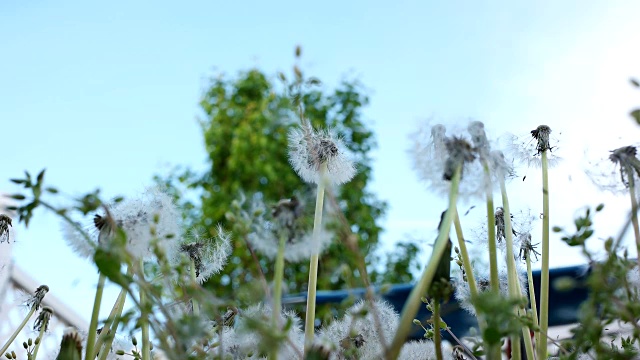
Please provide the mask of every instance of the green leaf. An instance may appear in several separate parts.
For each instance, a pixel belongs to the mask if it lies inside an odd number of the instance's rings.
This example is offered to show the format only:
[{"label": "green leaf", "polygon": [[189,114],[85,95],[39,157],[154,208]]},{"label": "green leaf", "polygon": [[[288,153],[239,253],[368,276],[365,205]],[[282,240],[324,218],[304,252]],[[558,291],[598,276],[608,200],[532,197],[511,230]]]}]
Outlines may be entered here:
[{"label": "green leaf", "polygon": [[94,255],[94,261],[100,272],[104,275],[111,281],[126,288],[130,285],[130,279],[121,273],[122,258],[114,252],[110,252],[100,248],[99,247]]},{"label": "green leaf", "polygon": [[10,179],[10,181],[16,184],[23,184],[27,182],[26,180],[20,179]]},{"label": "green leaf", "polygon": [[45,172],[45,169],[44,169],[38,174],[37,179],[37,183],[41,183],[43,180]]},{"label": "green leaf", "polygon": [[27,198],[24,195],[20,194],[14,194],[9,197],[16,200],[23,200]]},{"label": "green leaf", "polygon": [[53,194],[57,194],[59,191],[55,188],[51,187],[47,187],[45,190],[50,193]]},{"label": "green leaf", "polygon": [[640,123],[640,109],[635,109],[637,110],[633,110],[630,114],[636,121],[639,125]]}]

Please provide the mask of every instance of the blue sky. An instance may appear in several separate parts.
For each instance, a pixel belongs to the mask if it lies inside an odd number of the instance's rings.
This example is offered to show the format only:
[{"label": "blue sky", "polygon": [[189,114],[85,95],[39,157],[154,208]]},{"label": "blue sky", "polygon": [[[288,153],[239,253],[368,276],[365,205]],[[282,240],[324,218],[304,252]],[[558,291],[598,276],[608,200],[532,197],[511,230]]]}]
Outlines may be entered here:
[{"label": "blue sky", "polygon": [[[370,90],[371,105],[363,112],[377,135],[372,189],[391,206],[382,224],[387,230],[382,239],[388,247],[408,234],[430,240],[445,203],[417,181],[408,156],[408,136],[421,120],[432,116],[448,123],[471,117],[485,122],[490,134],[498,135],[506,131],[523,134],[543,123],[551,125],[561,142],[558,152],[566,161],[551,173],[552,225],[569,225],[578,207],[607,200],[608,208],[599,220],[602,238],[616,231],[629,201],[599,193],[582,174],[584,149],[597,153],[634,142],[640,132],[627,114],[640,101],[640,92],[629,86],[628,77],[640,75],[638,1],[565,1],[511,2],[355,1],[349,2],[327,1],[311,5],[298,2],[171,2],[155,1],[94,3],[41,1],[0,3],[0,142],[3,154],[0,170],[0,191],[13,192],[17,188],[4,179],[47,168],[47,182],[72,196],[100,187],[106,197],[132,194],[150,183],[152,176],[178,164],[202,168],[206,155],[197,121],[199,96],[208,76],[222,72],[231,75],[256,66],[269,74],[290,70],[294,63],[293,48],[303,46],[302,69],[309,75],[320,77],[328,90],[345,76],[358,77]],[[52,293],[68,300],[85,317],[90,311],[95,279],[93,268],[67,250],[55,216],[39,212],[28,230],[19,225],[13,251],[16,263],[52,289]],[[512,206],[528,206],[538,213],[541,207],[539,175],[530,169],[527,181],[512,183]],[[581,258],[555,238],[552,242],[552,266],[581,263]],[[481,217],[480,205],[474,212]]]}]

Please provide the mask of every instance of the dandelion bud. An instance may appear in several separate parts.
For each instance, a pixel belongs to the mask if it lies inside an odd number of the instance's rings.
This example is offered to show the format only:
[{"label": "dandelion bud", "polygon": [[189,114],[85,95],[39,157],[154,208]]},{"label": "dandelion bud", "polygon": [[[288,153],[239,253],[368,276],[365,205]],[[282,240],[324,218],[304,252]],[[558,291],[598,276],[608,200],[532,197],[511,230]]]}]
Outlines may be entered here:
[{"label": "dandelion bud", "polygon": [[[28,349],[29,345],[27,345],[27,342],[23,342],[23,345],[24,349]],[[28,340],[31,341],[31,339]]]},{"label": "dandelion bud", "polygon": [[59,354],[57,358],[59,360],[82,360],[82,339],[77,330],[72,328],[69,328],[65,330],[61,343]]},{"label": "dandelion bud", "polygon": [[131,340],[132,341],[132,345],[137,346],[138,343],[136,338],[134,335]]},{"label": "dandelion bud", "polygon": [[125,354],[125,351],[123,350],[116,350],[116,355],[117,355],[121,356]]}]

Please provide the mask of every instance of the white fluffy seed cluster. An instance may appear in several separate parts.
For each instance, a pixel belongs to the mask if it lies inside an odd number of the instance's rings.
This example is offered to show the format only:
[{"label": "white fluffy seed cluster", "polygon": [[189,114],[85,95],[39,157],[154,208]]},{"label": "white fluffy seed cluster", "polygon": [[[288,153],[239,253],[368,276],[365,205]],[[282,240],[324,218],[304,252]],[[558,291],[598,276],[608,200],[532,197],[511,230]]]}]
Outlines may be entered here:
[{"label": "white fluffy seed cluster", "polygon": [[330,130],[320,131],[314,130],[307,121],[298,128],[291,129],[288,135],[289,161],[293,168],[305,182],[318,184],[322,181],[320,172],[321,164],[327,163],[327,181],[332,184],[342,184],[351,180],[356,174],[354,163],[347,154],[345,145],[342,140],[333,134]]},{"label": "white fluffy seed cluster", "polygon": [[172,265],[180,264],[184,258],[190,261],[192,260],[195,267],[196,281],[201,284],[203,283],[213,275],[218,273],[223,269],[227,262],[228,257],[232,251],[231,238],[230,234],[223,229],[219,224],[216,229],[216,236],[212,237],[206,237],[203,231],[192,231],[190,235],[184,238],[177,251],[174,256],[169,259]]},{"label": "white fluffy seed cluster", "polygon": [[[115,224],[126,234],[127,240],[126,249],[133,255],[139,258],[146,259],[153,256],[153,242],[163,249],[168,256],[174,256],[178,243],[176,239],[180,234],[181,230],[180,225],[181,214],[169,195],[155,188],[145,190],[140,196],[105,205]],[[65,222],[63,226],[63,235],[71,248],[82,257],[91,258],[95,252],[100,232],[94,225],[84,228],[89,228],[92,235],[89,242],[83,234],[76,228]],[[107,215],[103,209],[95,215],[104,219]]]}]

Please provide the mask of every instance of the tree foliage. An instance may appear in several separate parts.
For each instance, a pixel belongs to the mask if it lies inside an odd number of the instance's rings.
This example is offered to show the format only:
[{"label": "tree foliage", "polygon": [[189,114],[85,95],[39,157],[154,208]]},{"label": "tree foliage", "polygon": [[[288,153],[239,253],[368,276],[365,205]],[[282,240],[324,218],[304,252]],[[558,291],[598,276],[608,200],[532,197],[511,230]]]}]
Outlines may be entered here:
[{"label": "tree foliage", "polygon": [[[271,277],[274,265],[259,254],[253,252],[246,240],[249,230],[248,226],[238,221],[236,214],[241,206],[237,199],[243,194],[248,197],[258,193],[266,204],[273,205],[281,199],[315,193],[315,185],[304,183],[290,167],[287,152],[287,133],[304,115],[316,128],[331,128],[340,135],[357,161],[358,172],[353,180],[334,190],[335,201],[325,200],[325,209],[330,209],[332,204],[336,204],[344,215],[341,225],[336,225],[336,239],[320,260],[318,286],[321,290],[338,289],[363,285],[354,263],[358,258],[344,246],[347,239],[356,239],[371,277],[375,280],[390,279],[380,271],[379,257],[374,256],[382,229],[378,223],[386,208],[386,203],[378,199],[366,188],[372,173],[370,152],[376,145],[373,133],[362,118],[362,108],[368,104],[368,98],[358,80],[344,80],[332,91],[324,91],[316,78],[305,79],[301,71],[296,66],[291,82],[282,73],[278,74],[279,80],[272,80],[259,70],[255,69],[240,73],[236,78],[221,76],[212,78],[199,103],[203,113],[200,122],[204,136],[209,168],[204,174],[182,169],[163,179],[158,179],[170,187],[185,205],[187,222],[212,230],[218,222],[234,232],[234,251],[222,276],[213,278],[207,283],[220,296],[248,301],[263,293],[258,281],[263,272],[268,282]],[[286,264],[285,283],[289,293],[305,292],[308,276],[308,263]],[[390,269],[407,272],[412,268],[408,265],[416,252],[404,248],[410,259],[394,257],[394,261],[387,261]],[[199,199],[185,200],[184,190],[197,191]],[[307,212],[313,214],[313,202],[307,201]],[[410,273],[395,274],[403,279],[411,279]]]}]

